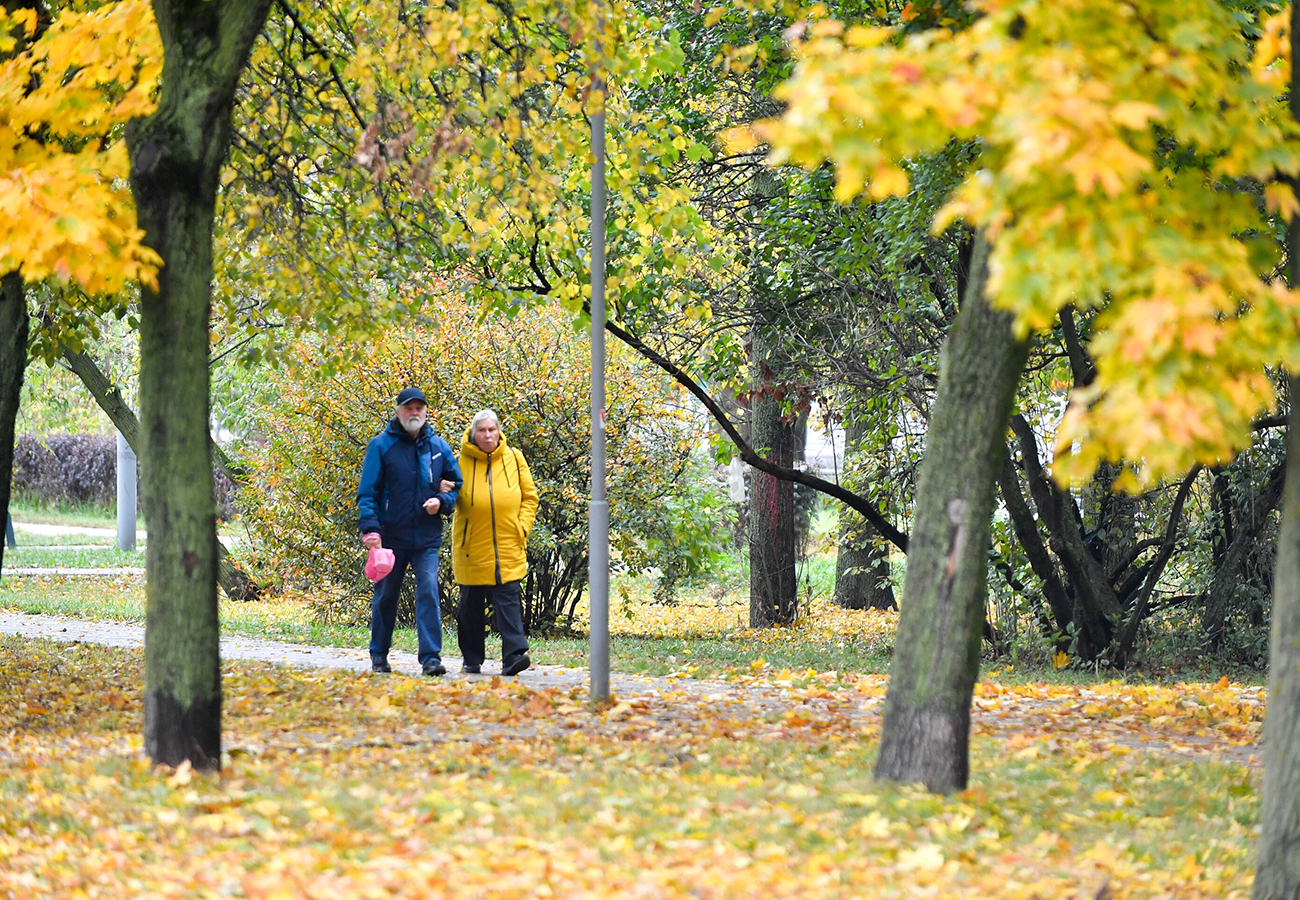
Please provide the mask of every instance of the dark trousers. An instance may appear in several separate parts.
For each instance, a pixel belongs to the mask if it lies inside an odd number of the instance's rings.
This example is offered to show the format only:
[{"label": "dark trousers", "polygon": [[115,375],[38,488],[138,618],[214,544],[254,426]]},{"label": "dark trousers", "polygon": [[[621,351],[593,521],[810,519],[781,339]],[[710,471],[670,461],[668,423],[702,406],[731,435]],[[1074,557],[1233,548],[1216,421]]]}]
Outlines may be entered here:
[{"label": "dark trousers", "polygon": [[372,603],[371,641],[369,648],[372,659],[387,659],[396,620],[398,600],[405,571],[409,565],[414,572],[416,587],[416,617],[419,661],[421,665],[440,663],[442,646],[441,616],[437,580],[439,547],[419,549],[394,549],[395,563],[391,573],[375,585]]},{"label": "dark trousers", "polygon": [[502,667],[508,666],[529,649],[522,622],[520,581],[516,580],[500,585],[461,585],[457,612],[458,640],[465,666],[481,666],[485,658],[486,604],[492,602],[496,627],[502,639]]}]

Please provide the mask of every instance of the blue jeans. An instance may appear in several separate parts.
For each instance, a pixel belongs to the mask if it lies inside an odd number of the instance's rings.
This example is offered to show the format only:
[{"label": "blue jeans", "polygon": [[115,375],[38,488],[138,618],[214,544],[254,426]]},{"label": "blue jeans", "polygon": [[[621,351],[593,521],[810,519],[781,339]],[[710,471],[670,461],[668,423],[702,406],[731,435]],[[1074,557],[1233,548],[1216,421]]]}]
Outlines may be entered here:
[{"label": "blue jeans", "polygon": [[376,584],[372,601],[372,617],[371,638],[369,650],[372,658],[387,659],[396,620],[398,600],[406,568],[409,564],[414,573],[416,585],[416,615],[419,663],[424,666],[441,662],[442,634],[437,575],[439,560],[439,546],[421,549],[394,549],[395,563],[390,574]]}]

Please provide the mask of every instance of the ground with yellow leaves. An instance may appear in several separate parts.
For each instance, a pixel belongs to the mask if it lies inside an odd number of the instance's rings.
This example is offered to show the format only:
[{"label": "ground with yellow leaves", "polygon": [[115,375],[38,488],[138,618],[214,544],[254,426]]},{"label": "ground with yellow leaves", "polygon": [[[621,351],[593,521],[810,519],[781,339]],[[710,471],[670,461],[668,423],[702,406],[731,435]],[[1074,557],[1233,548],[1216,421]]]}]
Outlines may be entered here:
[{"label": "ground with yellow leaves", "polygon": [[682,677],[654,681],[606,710],[591,710],[581,688],[544,691],[503,679],[436,681],[235,663],[225,666],[225,765],[221,777],[150,768],[140,747],[140,653],[3,637],[0,647],[0,897],[411,897],[1043,897],[1244,897],[1249,894],[1259,781],[1252,756],[1263,713],[1260,689],[1229,684],[1153,686],[1017,684],[994,676],[980,686],[975,705],[971,789],[948,799],[872,783],[871,775],[884,677],[753,667],[724,684]]}]

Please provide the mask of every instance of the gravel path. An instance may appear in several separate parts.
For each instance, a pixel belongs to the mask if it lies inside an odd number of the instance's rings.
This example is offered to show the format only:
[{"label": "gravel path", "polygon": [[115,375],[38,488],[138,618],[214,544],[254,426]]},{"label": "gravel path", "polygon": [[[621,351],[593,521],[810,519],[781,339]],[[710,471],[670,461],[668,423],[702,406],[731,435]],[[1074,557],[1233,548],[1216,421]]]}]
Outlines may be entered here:
[{"label": "gravel path", "polygon": [[[135,624],[85,620],[62,616],[26,614],[0,610],[0,634],[129,648],[143,647],[144,627]],[[327,668],[363,672],[370,670],[369,652],[366,648],[330,648],[233,636],[221,639],[221,658],[260,661],[309,668]],[[524,683],[537,688],[568,687],[588,684],[587,669],[556,666],[535,666],[518,676]],[[667,680],[614,675],[611,679],[611,690],[620,694],[657,692]],[[451,677],[472,679],[500,675],[500,661],[488,660],[479,676],[460,674],[462,659],[445,655],[443,661]],[[417,657],[412,653],[394,651],[388,656],[394,672],[413,676],[422,674]]]}]

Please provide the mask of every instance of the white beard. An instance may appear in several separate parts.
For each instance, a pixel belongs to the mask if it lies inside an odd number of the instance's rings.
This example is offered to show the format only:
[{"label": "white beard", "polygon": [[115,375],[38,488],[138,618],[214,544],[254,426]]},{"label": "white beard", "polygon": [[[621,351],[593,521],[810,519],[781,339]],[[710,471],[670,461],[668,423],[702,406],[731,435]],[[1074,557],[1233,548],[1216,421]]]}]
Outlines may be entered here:
[{"label": "white beard", "polygon": [[413,437],[417,435],[423,427],[425,423],[425,417],[414,417],[401,422],[404,429]]}]

